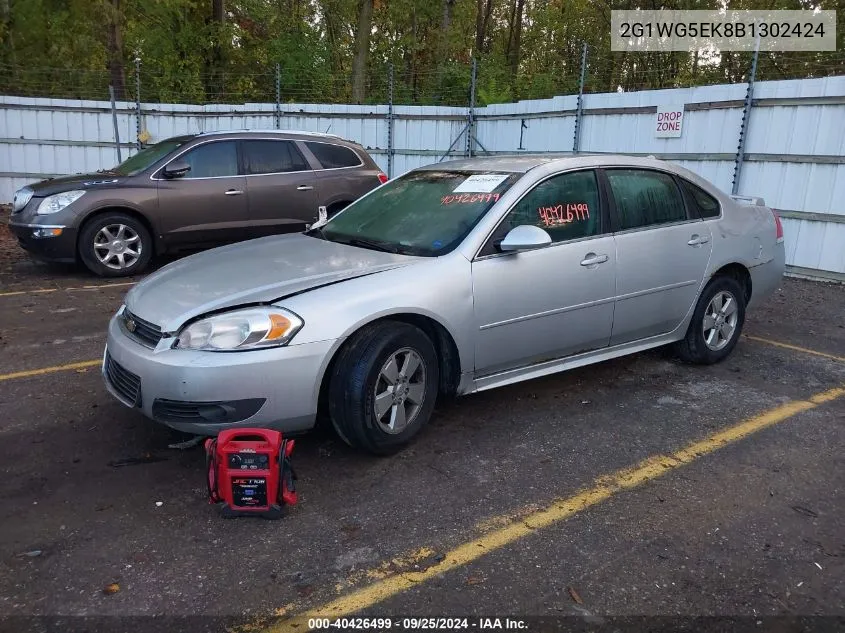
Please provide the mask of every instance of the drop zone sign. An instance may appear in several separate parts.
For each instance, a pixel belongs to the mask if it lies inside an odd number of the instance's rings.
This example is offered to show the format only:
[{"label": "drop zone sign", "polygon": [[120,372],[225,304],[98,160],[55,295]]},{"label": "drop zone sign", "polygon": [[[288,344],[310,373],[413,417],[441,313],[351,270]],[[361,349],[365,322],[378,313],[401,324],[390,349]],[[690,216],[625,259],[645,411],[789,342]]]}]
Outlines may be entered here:
[{"label": "drop zone sign", "polygon": [[681,136],[683,127],[684,109],[684,105],[659,105],[655,117],[655,137],[660,138],[676,138]]}]

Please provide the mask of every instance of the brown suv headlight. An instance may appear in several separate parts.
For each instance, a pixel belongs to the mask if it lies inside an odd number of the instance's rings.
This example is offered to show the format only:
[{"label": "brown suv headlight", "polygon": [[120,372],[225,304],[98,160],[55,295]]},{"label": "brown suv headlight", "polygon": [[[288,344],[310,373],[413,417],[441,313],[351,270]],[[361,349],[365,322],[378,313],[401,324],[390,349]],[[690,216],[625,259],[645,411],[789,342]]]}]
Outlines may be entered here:
[{"label": "brown suv headlight", "polygon": [[45,197],[39,205],[36,212],[39,215],[45,215],[55,213],[63,209],[81,197],[86,192],[83,190],[73,190]]}]

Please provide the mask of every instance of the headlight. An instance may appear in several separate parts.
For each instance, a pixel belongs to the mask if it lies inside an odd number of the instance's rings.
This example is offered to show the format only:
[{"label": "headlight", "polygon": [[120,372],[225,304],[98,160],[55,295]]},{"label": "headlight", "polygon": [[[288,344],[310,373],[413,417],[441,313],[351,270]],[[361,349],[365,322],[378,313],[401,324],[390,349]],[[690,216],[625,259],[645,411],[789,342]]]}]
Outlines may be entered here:
[{"label": "headlight", "polygon": [[179,333],[175,347],[179,349],[218,351],[246,350],[280,346],[287,344],[303,325],[303,321],[293,313],[277,307],[239,309],[237,310],[200,320],[186,327]]},{"label": "headlight", "polygon": [[36,213],[40,215],[52,214],[60,211],[81,197],[86,192],[82,190],[73,190],[49,196],[44,199],[38,207]]},{"label": "headlight", "polygon": [[25,187],[15,192],[13,200],[13,212],[21,211],[29,202],[33,195],[33,190],[27,187]]}]

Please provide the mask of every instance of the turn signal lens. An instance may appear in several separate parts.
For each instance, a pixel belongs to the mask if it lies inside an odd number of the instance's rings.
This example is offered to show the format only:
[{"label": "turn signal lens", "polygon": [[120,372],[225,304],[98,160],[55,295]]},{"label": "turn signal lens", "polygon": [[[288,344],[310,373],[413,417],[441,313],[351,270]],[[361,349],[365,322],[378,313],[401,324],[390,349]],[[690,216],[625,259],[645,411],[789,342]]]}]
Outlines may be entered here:
[{"label": "turn signal lens", "polygon": [[284,336],[290,330],[292,325],[290,320],[279,314],[270,314],[269,317],[271,323],[271,327],[265,336],[265,340],[275,340]]},{"label": "turn signal lens", "polygon": [[64,230],[60,227],[51,227],[49,228],[37,228],[33,229],[32,233],[32,237],[38,239],[52,237],[57,237],[61,235]]}]

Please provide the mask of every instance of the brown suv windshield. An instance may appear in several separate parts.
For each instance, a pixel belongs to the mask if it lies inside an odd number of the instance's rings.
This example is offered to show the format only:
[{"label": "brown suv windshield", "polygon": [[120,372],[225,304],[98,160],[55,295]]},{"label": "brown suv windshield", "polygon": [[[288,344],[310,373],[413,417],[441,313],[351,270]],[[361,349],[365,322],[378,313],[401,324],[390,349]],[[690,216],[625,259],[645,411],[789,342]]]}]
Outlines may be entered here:
[{"label": "brown suv windshield", "polygon": [[143,171],[187,142],[189,138],[184,139],[169,139],[153,145],[142,150],[119,165],[108,171],[123,176],[131,176]]}]

